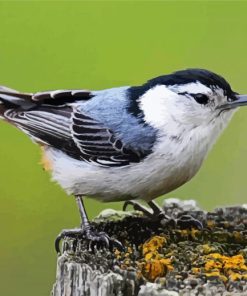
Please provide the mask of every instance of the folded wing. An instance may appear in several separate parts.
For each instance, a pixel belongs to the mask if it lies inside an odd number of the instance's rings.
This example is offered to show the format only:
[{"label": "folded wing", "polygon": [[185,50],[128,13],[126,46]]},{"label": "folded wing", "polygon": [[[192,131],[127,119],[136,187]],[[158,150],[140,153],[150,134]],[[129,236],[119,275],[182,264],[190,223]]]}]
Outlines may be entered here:
[{"label": "folded wing", "polygon": [[[88,91],[57,91],[41,93],[30,95],[15,93],[2,92],[2,97],[10,96],[14,97],[13,102],[19,101],[18,107],[10,103],[3,115],[4,118],[22,130],[37,142],[51,146],[62,151],[73,158],[90,163],[106,167],[116,167],[129,165],[131,163],[139,163],[147,154],[127,146],[122,141],[119,136],[106,126],[82,111],[83,108],[78,108],[72,103],[77,102],[82,102],[90,99],[94,96]],[[27,108],[27,101],[31,102],[30,108]],[[18,98],[23,101],[23,109]],[[1,99],[1,89],[0,91],[0,101]]]}]

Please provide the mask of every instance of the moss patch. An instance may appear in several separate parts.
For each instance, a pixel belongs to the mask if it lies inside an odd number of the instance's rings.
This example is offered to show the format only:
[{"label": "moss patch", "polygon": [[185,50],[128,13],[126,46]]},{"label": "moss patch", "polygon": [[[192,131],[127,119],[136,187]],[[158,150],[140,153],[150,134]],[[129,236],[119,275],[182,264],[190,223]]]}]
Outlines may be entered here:
[{"label": "moss patch", "polygon": [[115,250],[111,251],[104,249],[99,252],[104,257],[100,261],[95,248],[93,253],[88,251],[87,241],[82,238],[78,240],[74,251],[81,258],[82,253],[95,265],[97,261],[101,269],[114,270],[136,279],[141,283],[150,282],[157,283],[167,289],[181,293],[194,291],[195,295],[204,295],[203,290],[208,289],[220,293],[227,291],[231,293],[242,293],[247,296],[247,207],[238,207],[220,208],[210,212],[204,212],[197,207],[186,209],[182,204],[173,202],[172,204],[165,204],[164,209],[165,214],[170,215],[173,221],[184,215],[190,215],[199,220],[203,225],[203,229],[187,228],[183,229],[182,225],[176,226],[168,221],[156,221],[134,212],[129,215],[116,218],[116,212],[112,220],[109,214],[106,219],[102,218],[93,225],[97,231],[104,231],[121,241],[125,248],[125,251]]}]

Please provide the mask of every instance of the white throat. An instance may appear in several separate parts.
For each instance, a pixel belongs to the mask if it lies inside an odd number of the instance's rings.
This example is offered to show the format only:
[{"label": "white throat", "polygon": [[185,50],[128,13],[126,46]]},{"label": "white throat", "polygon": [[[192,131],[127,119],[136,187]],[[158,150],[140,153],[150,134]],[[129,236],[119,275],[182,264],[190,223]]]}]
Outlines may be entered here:
[{"label": "white throat", "polygon": [[[218,116],[212,112],[212,114],[208,113],[200,113],[200,105],[197,110],[189,107],[193,104],[189,100],[181,103],[181,98],[173,87],[168,87],[164,85],[158,85],[147,91],[139,100],[140,107],[143,111],[145,117],[145,121],[158,130],[158,135],[160,138],[157,144],[157,153],[164,154],[170,152],[174,154],[173,157],[177,157],[179,162],[187,161],[189,160],[191,167],[199,167],[209,151],[221,133],[228,124],[234,113],[234,111],[225,112]],[[208,88],[199,83],[180,86],[181,91],[190,91],[190,93],[198,91],[205,92]]]}]

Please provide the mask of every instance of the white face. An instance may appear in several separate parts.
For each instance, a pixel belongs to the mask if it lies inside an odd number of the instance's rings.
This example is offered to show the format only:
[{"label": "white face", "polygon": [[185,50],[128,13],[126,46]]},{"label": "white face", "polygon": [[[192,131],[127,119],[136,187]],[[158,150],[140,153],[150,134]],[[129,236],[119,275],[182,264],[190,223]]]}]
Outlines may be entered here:
[{"label": "white face", "polygon": [[229,120],[234,112],[233,110],[221,111],[216,108],[228,102],[233,98],[228,98],[224,93],[223,89],[214,86],[210,87],[206,86],[199,82],[194,82],[181,85],[174,85],[170,86],[162,85],[158,85],[147,91],[140,99],[140,106],[144,112],[145,116],[145,120],[153,126],[158,128],[162,128],[172,123],[185,126],[187,125],[194,126],[203,126]]}]

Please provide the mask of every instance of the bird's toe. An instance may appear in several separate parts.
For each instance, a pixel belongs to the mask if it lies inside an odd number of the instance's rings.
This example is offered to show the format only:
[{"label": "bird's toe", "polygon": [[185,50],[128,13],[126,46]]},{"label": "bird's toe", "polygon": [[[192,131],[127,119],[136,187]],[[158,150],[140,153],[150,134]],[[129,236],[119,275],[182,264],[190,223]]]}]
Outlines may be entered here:
[{"label": "bird's toe", "polygon": [[184,215],[180,217],[176,220],[176,225],[182,229],[193,228],[202,229],[203,227],[203,223],[193,217],[189,215]]},{"label": "bird's toe", "polygon": [[112,250],[116,248],[120,250],[124,249],[122,244],[117,239],[113,238],[110,237],[107,233],[94,231],[91,229],[83,230],[85,229],[73,229],[69,230],[63,230],[57,237],[55,241],[55,249],[58,254],[60,254],[61,253],[60,248],[60,244],[62,240],[68,237],[73,239],[76,241],[78,239],[87,241],[89,250],[92,250],[106,248]]}]

